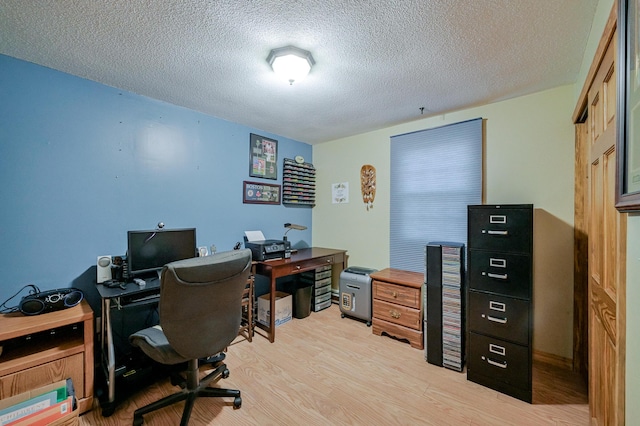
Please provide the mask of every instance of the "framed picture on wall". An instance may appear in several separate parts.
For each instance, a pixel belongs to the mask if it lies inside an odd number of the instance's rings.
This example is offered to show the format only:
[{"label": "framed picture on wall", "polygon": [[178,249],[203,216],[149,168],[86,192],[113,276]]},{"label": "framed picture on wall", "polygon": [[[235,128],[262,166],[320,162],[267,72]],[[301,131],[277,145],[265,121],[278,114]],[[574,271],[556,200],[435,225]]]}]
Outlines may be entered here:
[{"label": "framed picture on wall", "polygon": [[281,202],[281,187],[280,185],[257,182],[243,181],[243,203],[254,204],[272,204],[279,205]]},{"label": "framed picture on wall", "polygon": [[616,150],[617,156],[616,207],[621,211],[625,212],[640,211],[640,0],[618,0],[618,50],[617,54],[618,86],[618,105],[617,118],[618,128]]},{"label": "framed picture on wall", "polygon": [[255,177],[269,179],[277,179],[277,141],[273,139],[268,138],[254,134],[250,134],[250,177]]}]

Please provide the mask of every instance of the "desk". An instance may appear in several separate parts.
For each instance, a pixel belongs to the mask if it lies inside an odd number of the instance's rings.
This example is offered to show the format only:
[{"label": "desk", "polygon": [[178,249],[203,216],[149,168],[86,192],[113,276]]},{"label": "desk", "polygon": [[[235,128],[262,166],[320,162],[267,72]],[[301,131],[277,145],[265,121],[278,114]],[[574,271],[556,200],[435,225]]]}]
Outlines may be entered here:
[{"label": "desk", "polygon": [[[346,250],[333,249],[312,247],[299,250],[291,255],[289,259],[277,259],[256,262],[254,269],[254,274],[266,276],[270,281],[270,313],[270,325],[266,326],[260,323],[256,323],[256,326],[267,332],[270,342],[275,342],[275,302],[276,282],[277,278],[300,273],[306,271],[313,270],[317,268],[328,264],[332,264],[332,280],[339,280],[340,272],[347,267],[347,259]],[[332,288],[337,288],[333,283]]]},{"label": "desk", "polygon": [[160,280],[154,277],[146,279],[146,284],[143,288],[134,283],[126,283],[121,287],[110,288],[100,284],[96,286],[101,298],[102,321],[101,322],[101,363],[107,383],[108,391],[107,399],[102,408],[102,412],[103,416],[110,416],[115,408],[116,356],[112,330],[111,317],[111,309],[115,308],[119,309],[158,303],[160,294]]}]

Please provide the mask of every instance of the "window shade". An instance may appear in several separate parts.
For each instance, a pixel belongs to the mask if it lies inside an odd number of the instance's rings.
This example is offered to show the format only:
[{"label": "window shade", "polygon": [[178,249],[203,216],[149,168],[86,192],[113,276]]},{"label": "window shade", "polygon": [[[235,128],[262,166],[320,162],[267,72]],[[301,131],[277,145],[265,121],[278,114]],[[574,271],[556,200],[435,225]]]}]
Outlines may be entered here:
[{"label": "window shade", "polygon": [[390,222],[390,267],[423,273],[425,269],[425,246],[431,241],[445,241],[467,243],[467,205],[482,203],[483,123],[482,117],[472,120],[440,127],[391,137]]}]

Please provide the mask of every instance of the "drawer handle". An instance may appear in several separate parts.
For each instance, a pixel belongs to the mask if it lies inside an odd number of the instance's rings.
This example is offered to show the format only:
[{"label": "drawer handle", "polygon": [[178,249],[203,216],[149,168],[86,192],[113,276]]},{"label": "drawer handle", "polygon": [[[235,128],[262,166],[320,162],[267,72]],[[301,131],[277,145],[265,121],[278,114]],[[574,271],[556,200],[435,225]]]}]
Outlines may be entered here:
[{"label": "drawer handle", "polygon": [[486,232],[490,235],[499,235],[504,236],[508,235],[508,231],[506,230],[490,230]]},{"label": "drawer handle", "polygon": [[482,318],[486,318],[487,320],[501,324],[506,324],[507,322],[507,318],[501,318],[490,316],[492,315],[487,316],[484,314],[482,314]]},{"label": "drawer handle", "polygon": [[401,315],[400,313],[394,310],[390,310],[389,313],[391,317],[395,319],[399,319]]},{"label": "drawer handle", "polygon": [[494,267],[506,268],[506,259],[490,258],[489,261],[489,266]]},{"label": "drawer handle", "polygon": [[506,224],[507,222],[507,216],[505,215],[490,215],[490,223],[495,223]]},{"label": "drawer handle", "polygon": [[497,279],[506,280],[507,280],[508,276],[507,274],[501,274],[487,273],[488,277]]},{"label": "drawer handle", "polygon": [[506,304],[504,303],[494,301],[490,301],[489,304],[489,309],[501,312],[506,312]]},{"label": "drawer handle", "polygon": [[501,346],[493,344],[489,344],[489,351],[498,355],[505,356],[506,352],[505,348]]},{"label": "drawer handle", "polygon": [[496,367],[503,368],[501,369],[506,369],[507,367],[507,363],[506,361],[500,362],[494,361],[489,358],[486,358],[487,363]]}]

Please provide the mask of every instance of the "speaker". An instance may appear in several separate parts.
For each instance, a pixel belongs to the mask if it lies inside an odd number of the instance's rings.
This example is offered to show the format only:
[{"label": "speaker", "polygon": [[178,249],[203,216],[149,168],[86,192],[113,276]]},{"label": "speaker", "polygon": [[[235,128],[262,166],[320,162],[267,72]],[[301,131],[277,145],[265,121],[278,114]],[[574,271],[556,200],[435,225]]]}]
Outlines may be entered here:
[{"label": "speaker", "polygon": [[19,305],[19,310],[25,315],[35,315],[69,308],[77,305],[83,300],[84,296],[81,290],[74,288],[68,288],[64,289],[59,289],[41,292],[23,297]]},{"label": "speaker", "polygon": [[112,279],[112,274],[111,270],[112,262],[112,257],[109,255],[97,256],[97,283],[99,284]]}]

